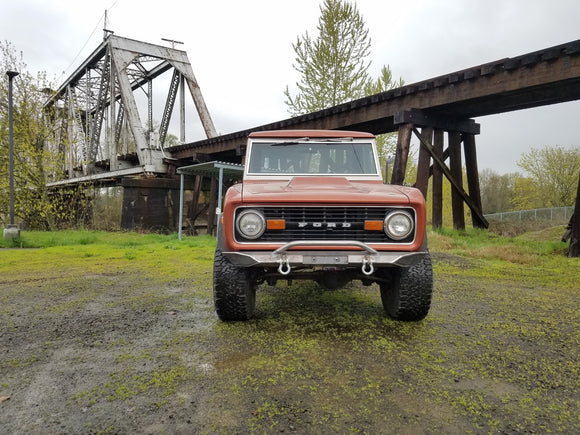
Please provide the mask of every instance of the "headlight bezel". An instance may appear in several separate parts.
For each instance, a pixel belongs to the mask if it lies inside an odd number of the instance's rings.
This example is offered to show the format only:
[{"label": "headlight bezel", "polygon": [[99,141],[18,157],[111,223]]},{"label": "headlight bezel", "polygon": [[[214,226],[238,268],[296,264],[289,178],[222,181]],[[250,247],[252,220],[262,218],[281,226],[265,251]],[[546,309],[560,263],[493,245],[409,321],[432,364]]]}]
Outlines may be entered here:
[{"label": "headlight bezel", "polygon": [[[394,210],[385,216],[384,223],[384,231],[387,236],[391,239],[395,241],[399,241],[404,240],[413,234],[415,230],[415,225],[414,218],[412,214],[405,210]],[[400,225],[405,223],[405,221],[407,222],[406,229],[402,232],[393,227],[397,224]],[[398,223],[394,219],[399,219]],[[401,221],[401,217],[403,220]]]},{"label": "headlight bezel", "polygon": [[[242,210],[237,216],[235,223],[235,227],[237,232],[243,239],[248,240],[255,240],[260,238],[264,233],[266,229],[266,219],[261,211],[257,209],[250,208]],[[249,218],[253,215],[255,218],[255,223],[259,224],[259,229],[254,234],[247,232],[247,229],[243,228],[244,220]]]}]

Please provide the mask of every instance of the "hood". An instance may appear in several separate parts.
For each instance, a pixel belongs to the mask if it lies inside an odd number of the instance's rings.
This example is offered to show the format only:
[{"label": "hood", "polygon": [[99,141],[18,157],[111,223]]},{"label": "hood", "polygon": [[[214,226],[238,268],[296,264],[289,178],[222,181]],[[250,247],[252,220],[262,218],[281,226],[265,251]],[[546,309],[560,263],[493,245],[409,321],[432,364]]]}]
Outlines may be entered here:
[{"label": "hood", "polygon": [[315,203],[319,204],[328,203],[340,204],[345,203],[374,203],[387,204],[391,203],[404,204],[410,203],[408,192],[411,188],[395,185],[386,185],[379,181],[367,181],[349,180],[344,177],[328,177],[297,176],[290,180],[244,181],[242,192],[242,202],[247,203]]}]

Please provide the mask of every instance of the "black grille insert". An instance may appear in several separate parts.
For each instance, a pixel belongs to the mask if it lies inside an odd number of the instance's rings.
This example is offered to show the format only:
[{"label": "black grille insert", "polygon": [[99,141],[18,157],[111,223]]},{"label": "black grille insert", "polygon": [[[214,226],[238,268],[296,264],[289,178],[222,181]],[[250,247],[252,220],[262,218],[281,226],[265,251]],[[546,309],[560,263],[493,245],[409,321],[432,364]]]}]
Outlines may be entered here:
[{"label": "black grille insert", "polygon": [[[240,242],[279,242],[284,243],[296,240],[328,240],[332,241],[349,240],[354,240],[366,243],[411,243],[416,235],[414,230],[407,239],[396,241],[392,240],[382,231],[370,231],[364,229],[365,221],[383,221],[386,216],[393,211],[398,210],[408,211],[415,221],[415,214],[413,208],[377,207],[251,207],[261,211],[264,215],[266,220],[285,220],[285,230],[266,230],[259,239],[250,241],[245,239],[236,230],[236,240]],[[236,210],[236,215],[246,208],[240,208]]]}]

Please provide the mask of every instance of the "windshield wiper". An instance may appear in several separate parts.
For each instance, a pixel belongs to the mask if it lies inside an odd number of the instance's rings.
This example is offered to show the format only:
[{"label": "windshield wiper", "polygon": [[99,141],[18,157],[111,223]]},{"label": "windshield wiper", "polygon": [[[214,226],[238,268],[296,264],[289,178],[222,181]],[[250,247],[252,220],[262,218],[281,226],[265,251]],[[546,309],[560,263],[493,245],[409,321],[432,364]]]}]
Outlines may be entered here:
[{"label": "windshield wiper", "polygon": [[304,138],[299,138],[287,141],[273,143],[272,146],[280,146],[297,145],[301,143],[310,142],[314,139],[316,143],[337,143],[344,142],[348,140],[353,141],[353,138],[346,137],[342,138],[318,138],[302,137]]},{"label": "windshield wiper", "polygon": [[301,143],[307,142],[310,141],[310,138],[306,137],[302,138],[300,138],[292,140],[280,142],[273,143],[271,146],[280,146],[297,145]]},{"label": "windshield wiper", "polygon": [[343,142],[348,141],[352,142],[353,140],[353,138],[349,137],[344,137],[342,138],[330,138],[320,139],[317,141],[322,142]]}]

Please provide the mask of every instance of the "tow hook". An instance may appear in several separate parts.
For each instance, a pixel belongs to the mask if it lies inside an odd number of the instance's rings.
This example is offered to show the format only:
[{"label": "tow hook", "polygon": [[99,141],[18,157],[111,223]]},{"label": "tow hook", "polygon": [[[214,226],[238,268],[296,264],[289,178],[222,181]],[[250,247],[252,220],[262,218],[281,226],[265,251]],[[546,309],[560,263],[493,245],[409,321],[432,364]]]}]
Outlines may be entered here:
[{"label": "tow hook", "polygon": [[367,276],[368,276],[374,273],[373,260],[369,256],[365,256],[363,259],[362,264],[362,273]]},{"label": "tow hook", "polygon": [[278,270],[279,273],[283,275],[288,275],[291,271],[291,267],[286,256],[282,256],[278,261],[279,265]]}]

